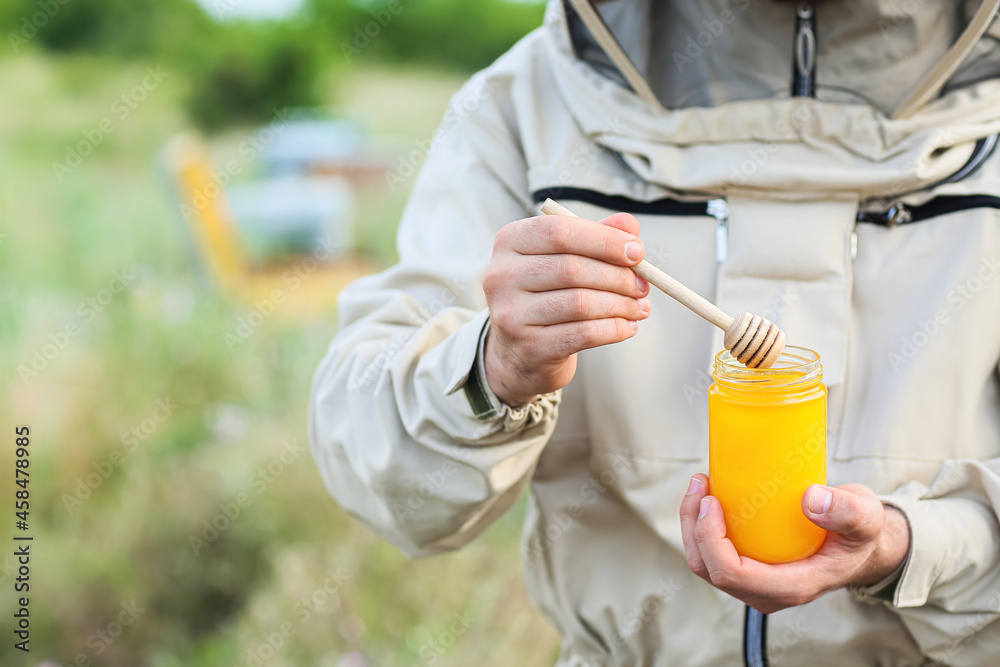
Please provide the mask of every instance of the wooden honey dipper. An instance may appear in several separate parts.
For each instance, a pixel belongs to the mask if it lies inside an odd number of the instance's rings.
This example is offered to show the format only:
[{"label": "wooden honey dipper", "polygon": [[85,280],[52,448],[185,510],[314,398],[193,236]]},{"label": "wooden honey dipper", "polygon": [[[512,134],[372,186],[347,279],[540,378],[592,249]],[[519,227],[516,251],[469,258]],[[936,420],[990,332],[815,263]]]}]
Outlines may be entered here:
[{"label": "wooden honey dipper", "polygon": [[[716,306],[656,267],[644,260],[632,268],[634,272],[695,313],[724,331],[724,345],[739,362],[750,368],[770,369],[780,356],[785,346],[786,335],[774,324],[765,319],[747,312],[736,318],[730,316]],[[580,218],[552,199],[547,199],[540,208],[544,214]]]}]

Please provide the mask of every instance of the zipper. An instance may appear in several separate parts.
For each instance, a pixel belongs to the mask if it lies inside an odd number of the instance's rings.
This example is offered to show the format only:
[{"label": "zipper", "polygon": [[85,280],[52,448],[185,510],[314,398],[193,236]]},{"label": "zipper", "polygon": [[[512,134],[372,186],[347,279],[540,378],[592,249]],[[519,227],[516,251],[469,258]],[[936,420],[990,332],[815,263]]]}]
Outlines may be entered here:
[{"label": "zipper", "polygon": [[770,667],[767,653],[767,616],[750,606],[746,606],[744,625],[744,649],[743,654],[745,667]]},{"label": "zipper", "polygon": [[728,244],[728,226],[729,210],[727,201],[723,199],[717,199],[707,202],[707,213],[716,219],[716,256],[717,262],[721,263],[726,259]]},{"label": "zipper", "polygon": [[[978,140],[971,156],[965,165],[952,175],[925,188],[898,194],[897,197],[903,197],[915,193],[934,189],[942,185],[959,182],[977,171],[993,154],[997,148],[1000,135],[994,134]],[[867,222],[891,227],[921,220],[932,216],[964,209],[958,207],[951,210],[942,209],[939,213],[933,207],[927,211],[919,211],[916,219],[911,208],[898,200],[884,213],[859,213],[858,222]],[[986,202],[986,206],[978,206],[974,201],[966,202],[968,208],[995,208],[989,201],[989,197],[982,195],[939,197],[931,202],[951,198],[959,199],[980,198]]]},{"label": "zipper", "polygon": [[791,97],[815,97],[817,57],[816,24],[816,15],[814,6],[810,3],[801,3],[797,10],[793,57],[793,76],[791,90]]},{"label": "zipper", "polygon": [[1000,197],[988,195],[945,195],[933,199],[922,205],[916,206],[909,206],[900,202],[890,207],[888,211],[881,213],[862,212],[858,216],[858,222],[876,224],[892,228],[898,225],[919,222],[943,215],[969,210],[984,208],[1000,210]]},{"label": "zipper", "polygon": [[533,193],[533,200],[538,204],[550,198],[557,201],[561,199],[580,201],[611,210],[615,210],[638,214],[697,217],[707,215],[716,219],[716,258],[719,263],[725,260],[727,252],[729,208],[725,199],[715,199],[705,202],[683,202],[671,199],[662,199],[649,202],[643,202],[616,195],[611,195],[578,188],[564,188],[559,187],[542,189]]}]

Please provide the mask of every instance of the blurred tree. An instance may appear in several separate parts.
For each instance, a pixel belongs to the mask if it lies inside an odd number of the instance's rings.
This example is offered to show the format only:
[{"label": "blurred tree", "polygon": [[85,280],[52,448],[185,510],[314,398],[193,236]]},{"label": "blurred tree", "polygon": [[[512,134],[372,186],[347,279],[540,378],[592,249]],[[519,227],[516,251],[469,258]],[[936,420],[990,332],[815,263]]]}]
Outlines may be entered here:
[{"label": "blurred tree", "polygon": [[542,23],[543,1],[491,0],[307,0],[299,16],[285,21],[214,20],[195,0],[72,0],[63,4],[63,0],[7,0],[0,9],[0,25],[8,26],[5,32],[19,34],[23,23],[34,21],[35,30],[27,43],[58,52],[83,51],[114,58],[143,59],[178,70],[188,81],[187,113],[202,130],[215,131],[230,123],[265,122],[273,117],[275,108],[314,105],[319,99],[316,88],[319,73],[365,60],[430,64],[467,72],[485,67],[522,36]]},{"label": "blurred tree", "polygon": [[276,109],[316,105],[319,100],[316,88],[321,59],[310,44],[309,33],[303,26],[296,24],[265,25],[250,23],[226,25],[216,39],[195,47],[182,59],[191,84],[187,101],[189,114],[198,126],[209,131],[217,130],[232,122],[265,122],[272,119]]},{"label": "blurred tree", "polygon": [[474,3],[463,0],[391,0],[387,2],[362,0],[307,0],[307,11],[320,31],[327,35],[324,41],[337,49],[336,57],[349,63],[357,59],[370,58],[401,62],[428,63],[468,72],[486,67],[520,38],[541,24],[545,3],[541,0],[528,1],[508,0],[478,0]]},{"label": "blurred tree", "polygon": [[193,0],[73,0],[64,4],[54,0],[45,16],[33,17],[40,10],[37,0],[9,0],[0,17],[17,34],[25,19],[38,28],[29,41],[54,52],[85,52],[115,58],[152,60],[169,71],[178,70],[189,85],[186,103],[189,116],[202,130],[213,131],[232,123],[265,122],[272,118],[275,108],[316,104],[315,83],[321,62],[305,33],[309,27],[299,22],[277,22],[215,21]]},{"label": "blurred tree", "polygon": [[206,37],[212,26],[211,20],[193,0],[78,0],[41,3],[36,0],[8,0],[15,9],[12,13],[17,18],[16,27],[26,19],[38,27],[37,40],[41,45],[55,51],[82,51],[126,57],[139,57],[167,55],[191,40]]}]

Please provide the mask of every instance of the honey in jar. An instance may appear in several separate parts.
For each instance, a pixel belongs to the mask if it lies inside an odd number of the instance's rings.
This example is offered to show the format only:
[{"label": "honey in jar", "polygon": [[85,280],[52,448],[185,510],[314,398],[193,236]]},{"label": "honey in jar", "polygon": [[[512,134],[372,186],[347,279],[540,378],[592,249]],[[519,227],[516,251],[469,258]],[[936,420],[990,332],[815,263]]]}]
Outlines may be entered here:
[{"label": "honey in jar", "polygon": [[713,374],[715,382],[709,390],[710,440],[710,475],[709,492],[719,500],[725,514],[727,535],[740,555],[767,563],[789,562],[810,556],[822,546],[826,532],[808,520],[801,510],[803,494],[811,484],[826,484],[827,389],[822,382],[822,367],[818,353],[804,348],[788,346],[771,369],[748,369],[725,351],[716,356]]}]

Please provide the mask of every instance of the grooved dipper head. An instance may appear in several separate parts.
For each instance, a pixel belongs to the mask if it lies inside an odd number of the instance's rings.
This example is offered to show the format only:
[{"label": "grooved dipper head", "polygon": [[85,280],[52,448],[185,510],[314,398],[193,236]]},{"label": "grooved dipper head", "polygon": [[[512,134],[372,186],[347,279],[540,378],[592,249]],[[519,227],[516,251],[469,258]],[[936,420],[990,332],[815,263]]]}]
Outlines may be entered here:
[{"label": "grooved dipper head", "polygon": [[735,319],[732,325],[725,334],[724,345],[739,362],[750,368],[771,368],[780,356],[785,346],[785,334],[775,324],[746,312]]}]

